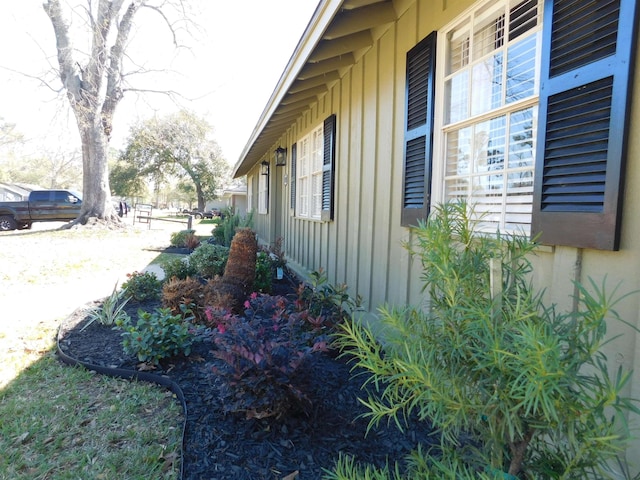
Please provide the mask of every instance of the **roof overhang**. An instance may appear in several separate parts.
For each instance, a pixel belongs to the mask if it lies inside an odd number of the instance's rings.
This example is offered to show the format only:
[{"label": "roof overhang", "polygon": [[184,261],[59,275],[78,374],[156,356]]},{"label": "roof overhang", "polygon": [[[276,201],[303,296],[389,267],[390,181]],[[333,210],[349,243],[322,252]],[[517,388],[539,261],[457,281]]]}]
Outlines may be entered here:
[{"label": "roof overhang", "polygon": [[246,175],[253,166],[263,159],[268,150],[289,127],[339,80],[374,43],[379,36],[381,27],[388,27],[398,18],[392,0],[321,0],[279,80],[232,172],[233,179]]}]

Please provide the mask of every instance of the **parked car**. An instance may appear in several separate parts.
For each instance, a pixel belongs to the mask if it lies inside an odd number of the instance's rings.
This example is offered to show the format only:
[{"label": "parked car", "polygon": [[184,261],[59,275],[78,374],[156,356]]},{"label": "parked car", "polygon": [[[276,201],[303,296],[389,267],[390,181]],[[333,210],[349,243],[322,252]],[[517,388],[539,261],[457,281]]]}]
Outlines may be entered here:
[{"label": "parked car", "polygon": [[19,201],[0,202],[0,231],[31,228],[33,222],[62,221],[69,221],[78,217],[82,204],[81,194],[66,190],[35,190],[30,192],[27,200]]},{"label": "parked car", "polygon": [[193,215],[197,219],[201,219],[205,218],[208,219],[212,219],[213,217],[220,216],[220,209],[214,209],[206,211],[200,211],[196,209],[191,210],[183,209],[182,213]]}]

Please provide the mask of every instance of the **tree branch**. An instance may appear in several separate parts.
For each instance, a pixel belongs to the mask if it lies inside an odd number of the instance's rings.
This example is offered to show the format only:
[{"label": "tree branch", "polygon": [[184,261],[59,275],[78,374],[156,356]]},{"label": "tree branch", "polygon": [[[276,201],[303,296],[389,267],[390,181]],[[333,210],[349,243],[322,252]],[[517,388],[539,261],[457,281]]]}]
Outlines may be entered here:
[{"label": "tree branch", "polygon": [[[116,40],[110,51],[110,60],[107,72],[107,83],[105,99],[102,109],[101,118],[104,131],[109,139],[112,129],[112,121],[115,110],[124,93],[121,87],[122,73],[122,60],[125,48],[133,23],[133,17],[138,9],[138,5],[134,0],[128,7],[122,19],[118,25]],[[114,3],[120,8],[123,0]]]},{"label": "tree branch", "polygon": [[165,14],[160,8],[150,5],[145,5],[142,6],[150,9],[154,11],[162,17],[165,23],[168,27],[172,35],[174,45],[177,49],[179,46],[176,33],[173,24],[169,20]]},{"label": "tree branch", "polygon": [[82,81],[79,67],[73,57],[73,50],[69,35],[69,28],[64,18],[59,0],[48,0],[43,5],[45,12],[49,17],[53,25],[56,41],[58,56],[59,72],[60,78],[69,98],[71,106],[75,109],[81,100]]}]

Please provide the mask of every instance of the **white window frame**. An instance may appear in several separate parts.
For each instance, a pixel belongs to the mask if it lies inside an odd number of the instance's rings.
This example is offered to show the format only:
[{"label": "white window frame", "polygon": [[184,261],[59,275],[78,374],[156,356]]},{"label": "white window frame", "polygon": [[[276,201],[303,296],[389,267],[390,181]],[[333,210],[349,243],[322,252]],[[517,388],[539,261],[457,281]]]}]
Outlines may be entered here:
[{"label": "white window frame", "polygon": [[247,180],[247,207],[248,209],[247,213],[249,213],[254,210],[253,199],[253,182],[254,178],[253,176],[249,176]]},{"label": "white window frame", "polygon": [[[437,202],[445,202],[457,197],[464,199],[475,206],[477,215],[484,214],[481,229],[491,233],[500,232],[529,235],[533,206],[533,185],[537,131],[537,112],[539,99],[543,0],[538,1],[538,25],[512,43],[506,37],[502,46],[487,50],[484,55],[474,58],[474,20],[479,24],[482,17],[491,17],[492,13],[501,7],[508,16],[510,7],[519,4],[518,0],[492,0],[477,3],[438,32],[436,75],[436,87],[434,133],[434,154],[432,187],[433,199]],[[475,96],[472,75],[473,69],[488,61],[495,52],[502,52],[502,59],[507,58],[507,49],[531,35],[535,35],[534,75],[532,93],[528,96],[507,102],[506,95],[508,65],[501,64],[502,70],[501,101],[499,106],[485,108],[472,114],[472,110],[487,100],[486,95]],[[448,150],[447,142],[451,135],[500,118],[504,117],[506,130],[500,175],[489,174],[488,148],[484,148],[484,158],[475,157],[474,168],[468,168],[466,173],[458,160],[456,172],[452,175],[453,167],[447,158]],[[468,110],[464,116],[447,123],[448,111],[446,105],[448,100],[446,84],[455,77],[447,71],[449,40],[466,29],[469,34],[469,62],[453,73],[468,72],[467,94],[468,98]],[[514,148],[509,122],[511,115],[518,112],[531,112],[531,134],[528,151],[529,161],[523,166],[517,166],[509,159],[509,150]],[[466,193],[455,195],[452,187],[456,181],[465,186]],[[527,181],[514,182],[513,178],[518,175]],[[514,198],[520,198],[514,202],[507,201]],[[459,153],[462,144],[457,144]],[[484,190],[476,185],[485,185]],[[521,185],[529,183],[524,189]]]},{"label": "white window frame", "polygon": [[324,142],[324,121],[297,142],[296,177],[296,217],[317,220],[321,219],[322,211]]},{"label": "white window frame", "polygon": [[268,214],[268,205],[269,199],[268,200],[269,191],[268,184],[269,176],[261,173],[258,176],[258,214]]}]

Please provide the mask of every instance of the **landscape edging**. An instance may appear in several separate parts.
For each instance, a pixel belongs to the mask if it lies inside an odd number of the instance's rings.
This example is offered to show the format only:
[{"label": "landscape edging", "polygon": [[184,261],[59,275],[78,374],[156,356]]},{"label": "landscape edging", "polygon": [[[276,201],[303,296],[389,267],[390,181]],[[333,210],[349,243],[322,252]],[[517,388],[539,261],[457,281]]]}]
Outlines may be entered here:
[{"label": "landscape edging", "polygon": [[183,413],[183,419],[180,452],[180,468],[179,479],[183,479],[184,465],[184,443],[186,431],[187,419],[187,406],[183,391],[179,385],[168,377],[151,373],[121,368],[113,368],[82,361],[72,357],[63,351],[60,342],[61,325],[58,329],[56,337],[56,345],[57,355],[63,363],[72,366],[81,366],[88,370],[107,376],[129,380],[138,380],[159,385],[166,388],[176,395],[176,398],[180,401]]}]

